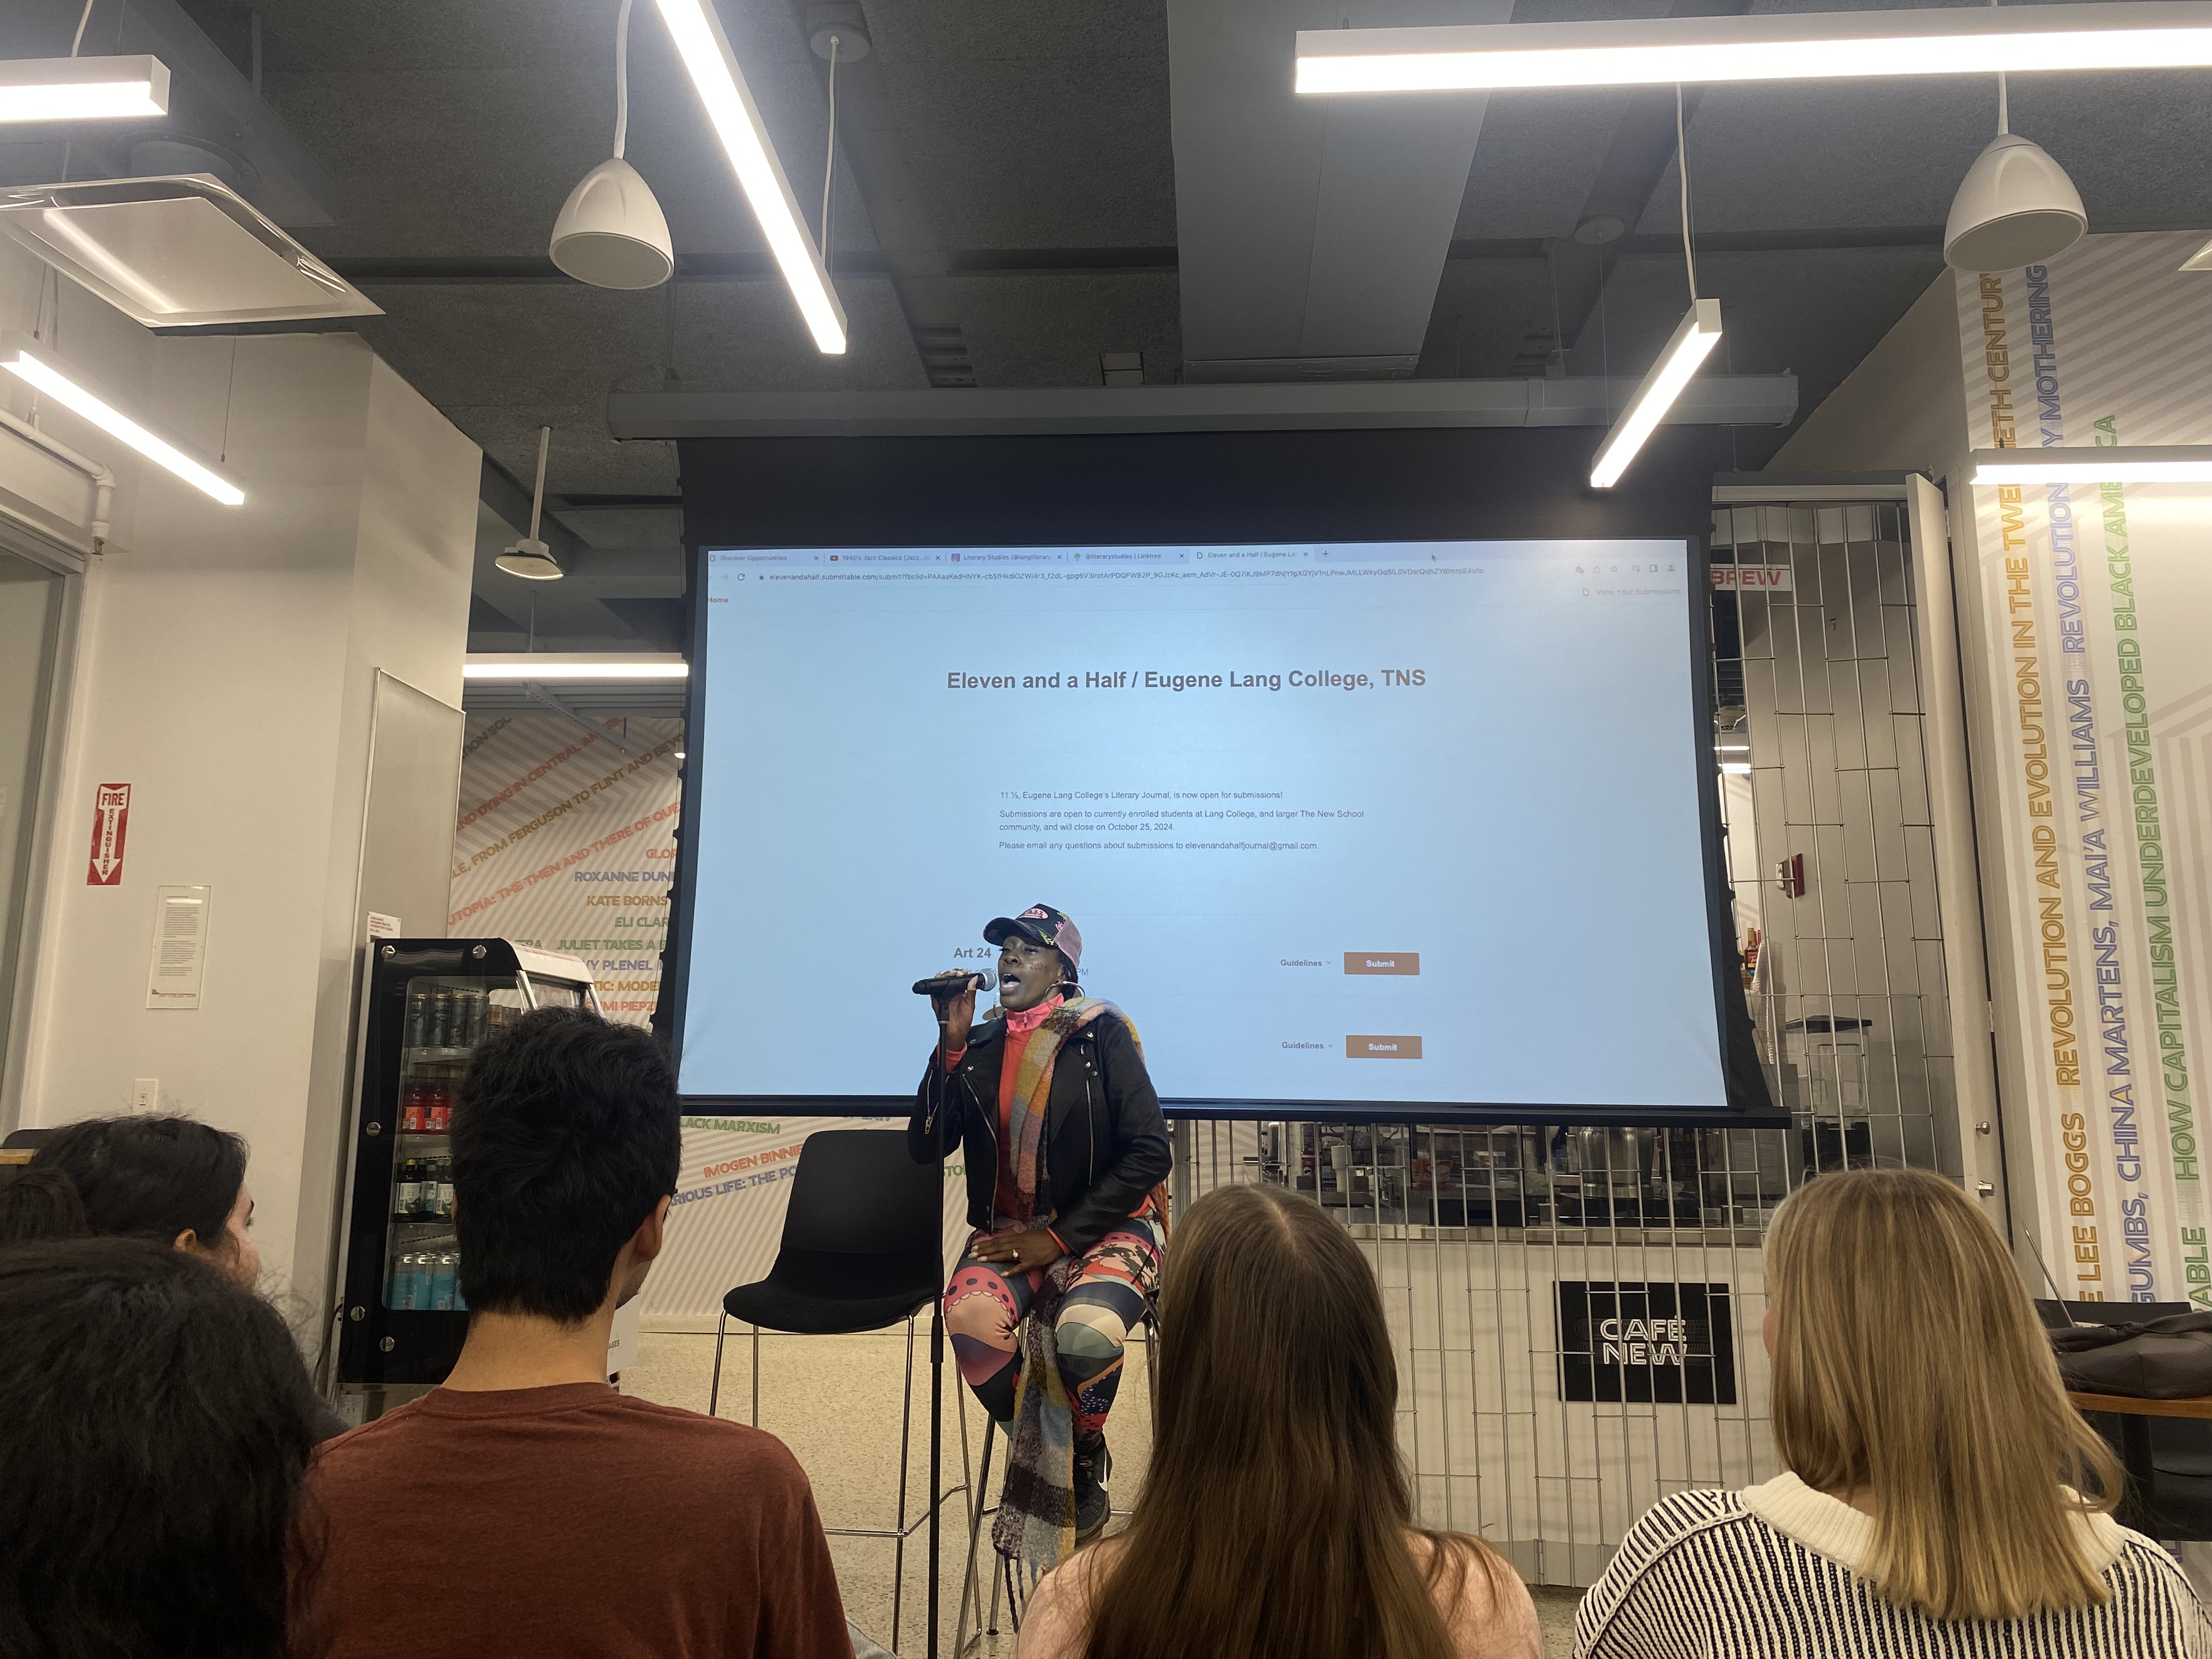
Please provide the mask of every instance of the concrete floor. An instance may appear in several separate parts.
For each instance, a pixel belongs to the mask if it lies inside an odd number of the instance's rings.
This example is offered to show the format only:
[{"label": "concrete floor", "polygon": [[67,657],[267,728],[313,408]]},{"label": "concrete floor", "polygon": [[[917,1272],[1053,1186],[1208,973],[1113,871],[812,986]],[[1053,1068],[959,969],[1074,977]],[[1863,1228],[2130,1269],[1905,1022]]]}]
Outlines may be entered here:
[{"label": "concrete floor", "polygon": [[[788,1444],[810,1478],[825,1527],[890,1527],[896,1512],[901,1391],[907,1348],[903,1330],[837,1338],[762,1334],[759,1425]],[[864,1631],[908,1658],[926,1652],[927,1527],[916,1528],[907,1547],[898,1640],[893,1641],[894,1547],[889,1539],[830,1537],[848,1615]],[[716,1343],[710,1332],[647,1331],[621,1384],[625,1393],[701,1412],[708,1410]],[[1142,1481],[1151,1443],[1146,1350],[1140,1339],[1130,1345],[1127,1375],[1107,1431],[1115,1462],[1109,1486],[1118,1509],[1131,1504]],[[948,1351],[945,1370],[944,1456],[948,1488],[963,1481],[963,1419],[970,1464],[981,1455],[983,1415],[961,1386]],[[951,1656],[967,1541],[964,1494],[955,1494],[945,1507],[940,1605],[941,1653]],[[928,1480],[928,1330],[924,1324],[915,1340],[915,1410],[908,1449],[908,1521],[922,1515]],[[726,1343],[718,1414],[744,1422],[751,1414],[752,1342],[741,1328]],[[1534,1589],[1551,1659],[1569,1655],[1578,1589]],[[972,1652],[980,1659],[1013,1659],[1015,1639],[1002,1602],[995,1635],[987,1633]],[[988,1539],[979,1548],[978,1579],[988,1603]],[[993,1486],[1003,1467],[1001,1444],[994,1455]]]}]

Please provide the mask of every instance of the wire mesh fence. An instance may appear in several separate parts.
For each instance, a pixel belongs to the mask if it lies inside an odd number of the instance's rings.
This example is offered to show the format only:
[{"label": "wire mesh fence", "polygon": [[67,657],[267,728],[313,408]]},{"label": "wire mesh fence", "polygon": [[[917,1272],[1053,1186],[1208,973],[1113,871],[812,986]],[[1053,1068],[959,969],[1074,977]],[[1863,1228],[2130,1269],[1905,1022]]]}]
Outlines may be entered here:
[{"label": "wire mesh fence", "polygon": [[1762,1235],[1775,1206],[1810,1173],[1871,1162],[1940,1167],[1953,1097],[1905,519],[1898,503],[1718,508],[1712,559],[1739,576],[1714,594],[1716,744],[1737,928],[1760,1058],[1790,1129],[1601,1128],[1563,1123],[1489,1126],[1179,1120],[1173,1192],[1179,1208],[1219,1185],[1265,1181],[1308,1193],[1343,1220],[1376,1267],[1398,1351],[1401,1439],[1425,1523],[1480,1533],[1536,1583],[1588,1584],[1644,1508],[1673,1490],[1757,1482],[1776,1472],[1765,1413]]}]

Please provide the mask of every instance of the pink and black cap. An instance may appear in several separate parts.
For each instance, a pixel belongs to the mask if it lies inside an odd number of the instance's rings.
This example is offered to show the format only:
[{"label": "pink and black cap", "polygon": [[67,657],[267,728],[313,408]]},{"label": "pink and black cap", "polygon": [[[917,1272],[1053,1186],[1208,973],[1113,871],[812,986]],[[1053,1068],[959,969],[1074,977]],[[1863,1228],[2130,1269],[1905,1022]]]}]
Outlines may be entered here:
[{"label": "pink and black cap", "polygon": [[1054,948],[1066,959],[1072,974],[1080,972],[1081,937],[1074,923],[1060,910],[1042,903],[1030,907],[1017,916],[995,918],[984,929],[983,936],[987,943],[1000,946],[1012,935],[1019,934],[1037,944]]}]

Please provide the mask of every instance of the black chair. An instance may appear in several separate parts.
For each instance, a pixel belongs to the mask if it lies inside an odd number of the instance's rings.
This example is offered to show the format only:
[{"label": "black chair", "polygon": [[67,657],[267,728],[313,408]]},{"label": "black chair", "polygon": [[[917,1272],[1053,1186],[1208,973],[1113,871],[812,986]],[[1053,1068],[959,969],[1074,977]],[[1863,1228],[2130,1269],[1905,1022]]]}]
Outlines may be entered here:
[{"label": "black chair", "polygon": [[[2148,1467],[2152,1474],[2146,1490],[2135,1494],[2133,1511],[2120,1517],[2167,1541],[2212,1540],[2212,1423],[2203,1419],[2120,1416],[2103,1412],[2084,1415],[2130,1468]],[[2046,1328],[2063,1328],[2070,1324],[2145,1322],[2197,1310],[2190,1303],[2067,1303],[2038,1298],[2033,1305]]]},{"label": "black chair", "polygon": [[59,1131],[53,1127],[27,1127],[11,1131],[0,1139],[0,1150],[35,1150],[52,1139]]},{"label": "black chair", "polygon": [[[758,1427],[761,1330],[823,1335],[878,1332],[904,1320],[907,1327],[906,1381],[902,1419],[897,1521],[894,1528],[825,1528],[831,1534],[893,1539],[895,1547],[893,1650],[900,1646],[905,1542],[915,1527],[929,1524],[930,1612],[927,1652],[934,1659],[938,1648],[939,1513],[945,1500],[966,1486],[941,1490],[943,1352],[943,1180],[940,1163],[914,1163],[901,1131],[822,1130],[802,1143],[777,1258],[766,1279],[728,1291],[719,1324],[709,1414],[716,1410],[727,1323],[734,1318],[752,1326],[752,1424]],[[908,1474],[916,1318],[925,1307],[932,1310],[930,1476],[933,1500],[925,1516],[907,1521]]]}]

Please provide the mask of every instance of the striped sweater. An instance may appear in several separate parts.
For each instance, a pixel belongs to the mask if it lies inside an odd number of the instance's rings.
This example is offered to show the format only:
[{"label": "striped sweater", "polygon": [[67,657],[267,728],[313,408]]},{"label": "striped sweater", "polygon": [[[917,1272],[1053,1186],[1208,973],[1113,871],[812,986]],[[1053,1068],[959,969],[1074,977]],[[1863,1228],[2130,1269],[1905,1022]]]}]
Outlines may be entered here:
[{"label": "striped sweater", "polygon": [[1610,1566],[1583,1601],[1577,1622],[1576,1659],[2212,1659],[2212,1627],[2178,1563],[2159,1546],[2100,1515],[2081,1518],[2090,1554],[2112,1595],[2106,1603],[2008,1621],[1942,1621],[1882,1599],[1856,1571],[1871,1546],[1872,1519],[1787,1474],[1740,1492],[1687,1491],[1662,1500],[1632,1529]]}]

